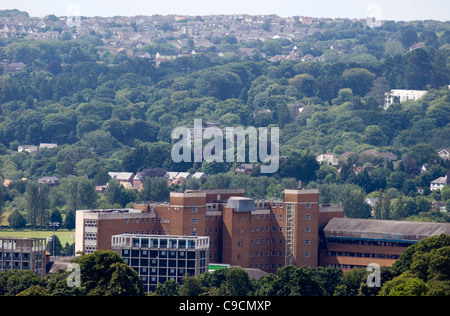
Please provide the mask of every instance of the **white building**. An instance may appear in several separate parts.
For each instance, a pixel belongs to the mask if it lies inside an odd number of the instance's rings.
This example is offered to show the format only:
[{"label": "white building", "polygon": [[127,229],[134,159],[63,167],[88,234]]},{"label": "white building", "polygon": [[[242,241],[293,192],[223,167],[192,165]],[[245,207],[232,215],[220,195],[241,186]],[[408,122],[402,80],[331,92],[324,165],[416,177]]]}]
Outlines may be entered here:
[{"label": "white building", "polygon": [[38,147],[33,145],[21,145],[19,146],[18,147],[18,152],[27,152],[31,154],[36,153],[38,151]]},{"label": "white building", "polygon": [[126,263],[138,273],[147,292],[155,290],[158,284],[164,283],[168,280],[173,280],[181,284],[186,275],[197,276],[208,271],[209,263],[209,237],[192,236],[188,237],[183,236],[159,235],[137,235],[124,234],[120,235],[113,235],[111,243],[114,251],[123,258]]},{"label": "white building", "polygon": [[49,149],[56,148],[57,146],[57,144],[53,143],[40,143],[39,147],[40,151],[42,149]]},{"label": "white building", "polygon": [[448,179],[447,174],[445,177],[441,177],[431,182],[430,187],[431,190],[434,191],[441,191],[447,184],[448,186]]},{"label": "white building", "polygon": [[445,149],[441,150],[438,154],[443,160],[450,160],[450,149]]},{"label": "white building", "polygon": [[411,100],[415,101],[419,99],[425,95],[428,91],[424,90],[402,90],[396,89],[389,92],[385,93],[385,103],[384,108],[386,109],[393,104],[396,99],[397,98],[400,103]]},{"label": "white building", "polygon": [[334,166],[338,166],[339,164],[339,160],[335,154],[333,153],[325,153],[327,154],[323,154],[316,157],[316,161],[320,164],[326,164]]}]

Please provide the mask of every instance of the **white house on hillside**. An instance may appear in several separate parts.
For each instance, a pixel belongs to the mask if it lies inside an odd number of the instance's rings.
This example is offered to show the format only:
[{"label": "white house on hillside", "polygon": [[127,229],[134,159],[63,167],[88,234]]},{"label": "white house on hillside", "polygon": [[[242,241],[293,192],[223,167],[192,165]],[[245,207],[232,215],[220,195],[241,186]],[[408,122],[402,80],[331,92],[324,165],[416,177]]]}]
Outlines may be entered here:
[{"label": "white house on hillside", "polygon": [[339,164],[339,160],[335,154],[333,153],[325,153],[327,154],[323,154],[316,157],[316,161],[320,164],[326,164],[334,166],[338,166]]},{"label": "white house on hillside", "polygon": [[438,153],[439,156],[444,160],[450,160],[450,149],[444,149],[439,152]]},{"label": "white house on hillside", "polygon": [[31,154],[36,153],[38,151],[38,147],[33,145],[21,145],[19,146],[18,147],[18,152],[27,152]]},{"label": "white house on hillside", "polygon": [[419,99],[429,92],[425,90],[403,90],[395,89],[390,92],[385,93],[385,103],[384,108],[386,109],[390,107],[395,101],[396,99],[401,103],[406,102],[404,101],[412,100],[414,101]]},{"label": "white house on hillside", "polygon": [[449,184],[448,181],[449,180],[447,174],[445,177],[441,177],[431,182],[430,187],[431,190],[434,191],[441,191],[445,186]]}]

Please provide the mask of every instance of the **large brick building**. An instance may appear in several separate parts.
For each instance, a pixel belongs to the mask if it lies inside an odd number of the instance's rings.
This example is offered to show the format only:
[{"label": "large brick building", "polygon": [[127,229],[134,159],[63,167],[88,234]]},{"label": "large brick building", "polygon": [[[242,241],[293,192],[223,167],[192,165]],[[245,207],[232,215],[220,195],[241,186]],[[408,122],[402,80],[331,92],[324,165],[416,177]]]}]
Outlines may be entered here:
[{"label": "large brick building", "polygon": [[345,270],[357,267],[366,267],[373,263],[390,267],[408,247],[424,238],[441,234],[450,234],[450,224],[389,221],[344,218],[344,210],[342,205],[319,205],[319,190],[284,190],[284,200],[255,200],[244,197],[244,190],[238,189],[220,190],[188,191],[182,193],[171,193],[169,203],[159,204],[144,203],[135,205],[134,209],[77,211],[76,222],[76,251],[87,253],[100,249],[112,249],[111,243],[113,235],[129,234],[142,235],[189,236],[209,236],[209,263],[220,263],[261,270],[271,273],[284,265],[340,267]]},{"label": "large brick building", "polygon": [[249,268],[256,268],[269,272],[274,272],[280,267],[291,264],[298,266],[306,265],[314,267],[319,265],[319,231],[332,217],[343,217],[343,206],[319,205],[319,190],[284,190],[284,200],[266,200],[260,201],[246,198],[242,189],[187,191],[183,193],[171,193],[169,204],[136,204],[133,209],[107,210],[85,210],[77,211],[76,222],[76,251],[87,253],[100,249],[111,249],[111,239],[113,235],[130,234],[193,236],[209,236],[209,263],[224,263]]}]

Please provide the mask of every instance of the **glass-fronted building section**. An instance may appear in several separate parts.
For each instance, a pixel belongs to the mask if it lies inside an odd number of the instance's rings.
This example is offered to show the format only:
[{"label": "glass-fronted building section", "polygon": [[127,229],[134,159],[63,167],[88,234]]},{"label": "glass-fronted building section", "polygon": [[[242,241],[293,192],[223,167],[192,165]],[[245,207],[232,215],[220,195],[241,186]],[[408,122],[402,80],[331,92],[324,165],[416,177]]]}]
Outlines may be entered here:
[{"label": "glass-fronted building section", "polygon": [[112,236],[112,249],[121,256],[127,264],[135,270],[139,275],[147,291],[154,291],[158,283],[163,283],[171,279],[181,284],[185,275],[196,276],[207,271],[209,263],[209,237],[202,237],[192,236],[188,237],[176,236],[144,235],[137,235],[124,234]]}]

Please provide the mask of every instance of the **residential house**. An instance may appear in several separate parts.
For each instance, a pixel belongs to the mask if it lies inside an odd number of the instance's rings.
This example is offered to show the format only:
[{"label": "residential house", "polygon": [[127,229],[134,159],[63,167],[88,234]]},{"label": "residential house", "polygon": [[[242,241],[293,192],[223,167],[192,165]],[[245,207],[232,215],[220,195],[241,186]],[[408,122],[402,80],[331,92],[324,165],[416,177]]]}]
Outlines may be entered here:
[{"label": "residential house", "polygon": [[49,149],[56,148],[57,146],[57,144],[53,143],[40,143],[39,148],[39,150],[45,149]]},{"label": "residential house", "polygon": [[139,190],[137,191],[142,191],[145,180],[142,172],[138,172],[134,178],[133,181],[133,188]]},{"label": "residential house", "polygon": [[36,153],[38,151],[38,147],[33,145],[21,145],[19,146],[18,147],[18,152],[27,152],[31,154]]},{"label": "residential house", "polygon": [[125,187],[123,188],[129,189],[133,188],[133,181],[135,176],[133,173],[125,172],[109,172],[108,174],[112,179],[116,179]]},{"label": "residential house", "polygon": [[182,172],[178,173],[174,180],[173,180],[171,184],[175,184],[180,185],[185,182],[189,181],[189,180],[192,176],[193,175],[188,172]]},{"label": "residential house", "polygon": [[436,212],[447,212],[446,204],[444,202],[440,201],[433,201],[432,204],[432,210]]},{"label": "residential house", "polygon": [[394,154],[390,152],[383,152],[379,153],[379,156],[383,157],[385,162],[396,162],[398,159],[398,157]]},{"label": "residential house", "polygon": [[450,149],[445,149],[441,150],[438,154],[443,160],[450,160]]},{"label": "residential house", "polygon": [[386,109],[396,102],[398,102],[402,103],[409,100],[413,100],[414,101],[419,99],[429,92],[425,90],[405,90],[395,89],[390,92],[385,93],[385,104],[384,108]]},{"label": "residential house", "polygon": [[235,170],[235,174],[243,173],[249,175],[254,171],[258,170],[260,167],[260,165],[258,164],[240,164]]},{"label": "residential house", "polygon": [[432,181],[431,180],[430,189],[433,191],[440,191],[447,185],[449,185],[449,179],[447,174],[445,177],[441,177]]},{"label": "residential house", "polygon": [[39,178],[39,184],[47,184],[49,186],[54,186],[59,182],[59,178],[57,177],[51,176]]},{"label": "residential house", "polygon": [[314,55],[308,54],[304,56],[303,56],[301,60],[304,62],[307,61],[312,61],[317,59],[313,56]]},{"label": "residential house", "polygon": [[24,63],[20,62],[14,62],[10,63],[3,61],[5,62],[1,62],[0,64],[4,71],[13,72],[18,72],[23,71],[26,67],[26,65]]},{"label": "residential house", "polygon": [[167,185],[169,185],[175,180],[177,175],[178,175],[178,172],[167,172],[164,177],[166,179]]},{"label": "residential house", "polygon": [[316,157],[316,161],[320,164],[326,164],[334,166],[338,166],[339,164],[339,160],[336,155],[337,154],[331,153],[325,153],[327,154],[323,154]]},{"label": "residential house", "polygon": [[340,157],[346,160],[351,156],[353,155],[357,155],[357,153],[356,152],[352,152],[348,151],[340,155]]},{"label": "residential house", "polygon": [[200,181],[201,182],[203,180],[208,180],[208,176],[205,173],[201,172],[197,172],[192,175],[191,179],[196,179]]},{"label": "residential house", "polygon": [[412,51],[418,49],[425,48],[426,46],[424,42],[418,42],[409,47],[409,51]]},{"label": "residential house", "polygon": [[374,216],[374,211],[375,205],[378,203],[379,199],[380,198],[366,198],[365,200],[366,204],[368,204],[370,206],[371,210],[371,215]]},{"label": "residential house", "polygon": [[379,152],[375,150],[367,150],[363,152],[362,151],[361,155],[371,156],[378,157],[382,157],[385,163],[390,162],[394,162],[398,161],[398,157],[394,154],[391,152]]}]

